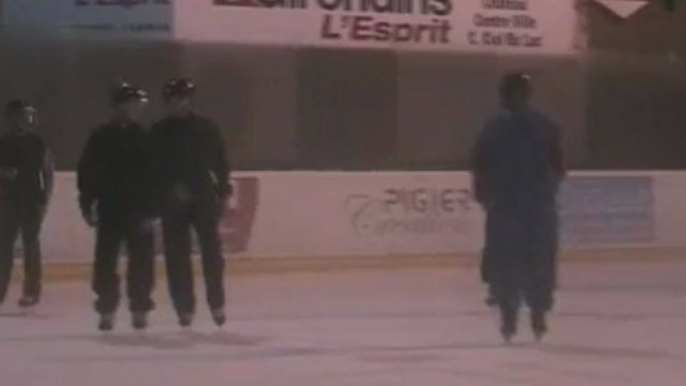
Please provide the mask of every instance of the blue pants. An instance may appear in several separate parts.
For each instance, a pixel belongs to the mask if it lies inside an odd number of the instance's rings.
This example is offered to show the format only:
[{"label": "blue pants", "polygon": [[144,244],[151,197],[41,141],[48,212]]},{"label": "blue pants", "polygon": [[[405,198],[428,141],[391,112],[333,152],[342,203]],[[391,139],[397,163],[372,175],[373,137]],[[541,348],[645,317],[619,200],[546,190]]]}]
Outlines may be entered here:
[{"label": "blue pants", "polygon": [[513,309],[519,309],[523,299],[533,311],[549,311],[553,304],[553,293],[556,283],[556,257],[558,246],[558,217],[555,203],[541,205],[513,206],[500,205],[489,210],[488,214],[482,274],[483,279],[490,284],[492,293],[501,307]]}]

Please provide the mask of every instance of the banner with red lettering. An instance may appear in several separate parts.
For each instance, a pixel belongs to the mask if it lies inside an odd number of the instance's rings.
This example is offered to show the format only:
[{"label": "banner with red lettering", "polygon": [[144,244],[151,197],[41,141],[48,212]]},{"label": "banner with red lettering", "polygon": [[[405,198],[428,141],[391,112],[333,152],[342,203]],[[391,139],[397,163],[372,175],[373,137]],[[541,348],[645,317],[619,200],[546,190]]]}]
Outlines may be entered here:
[{"label": "banner with red lettering", "polygon": [[574,54],[585,45],[585,37],[575,5],[578,0],[183,0],[6,0],[4,17],[7,29],[46,34],[57,37],[86,38],[162,38],[201,42],[354,48],[368,48],[549,54]]},{"label": "banner with red lettering", "polygon": [[195,0],[175,2],[175,37],[192,41],[287,45],[298,45],[367,48],[419,49],[451,51],[470,51],[557,54],[575,53],[579,43],[579,22],[574,0]]}]

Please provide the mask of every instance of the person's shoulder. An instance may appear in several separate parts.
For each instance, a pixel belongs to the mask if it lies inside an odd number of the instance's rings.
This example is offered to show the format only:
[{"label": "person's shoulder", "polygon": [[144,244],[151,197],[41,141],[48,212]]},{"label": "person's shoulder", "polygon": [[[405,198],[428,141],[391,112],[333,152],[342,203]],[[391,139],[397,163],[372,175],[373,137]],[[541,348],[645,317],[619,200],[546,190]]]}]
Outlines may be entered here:
[{"label": "person's shoulder", "polygon": [[212,128],[216,127],[216,125],[214,121],[208,117],[204,115],[194,113],[192,117],[193,120],[195,124],[201,127],[206,128]]},{"label": "person's shoulder", "polygon": [[502,123],[509,122],[511,119],[511,113],[507,111],[500,111],[495,114],[489,118],[487,119],[486,124],[488,126],[493,126]]},{"label": "person's shoulder", "polygon": [[95,127],[93,131],[91,133],[92,136],[97,136],[104,135],[108,133],[113,130],[113,123],[111,122],[105,122]]},{"label": "person's shoulder", "polygon": [[90,136],[91,141],[96,141],[106,139],[114,130],[114,122],[108,121],[97,126],[91,131]]},{"label": "person's shoulder", "polygon": [[171,117],[163,117],[153,122],[150,126],[151,130],[158,130],[169,124],[170,118]]},{"label": "person's shoulder", "polygon": [[169,130],[167,130],[173,123],[171,117],[166,116],[159,119],[151,124],[148,131],[150,136],[157,137],[165,134]]},{"label": "person's shoulder", "polygon": [[506,111],[501,111],[490,117],[486,121],[484,125],[483,131],[484,135],[488,134],[492,134],[501,130],[505,127],[509,125],[512,119],[511,114]]},{"label": "person's shoulder", "polygon": [[198,131],[207,135],[213,136],[220,132],[216,122],[206,116],[202,115],[194,114],[193,117],[193,125]]},{"label": "person's shoulder", "polygon": [[46,141],[44,137],[40,134],[36,132],[30,132],[28,135],[31,141],[40,146],[45,147],[46,147]]},{"label": "person's shoulder", "polygon": [[541,127],[547,129],[557,131],[558,127],[554,120],[549,116],[538,110],[531,109],[527,113],[531,120]]}]

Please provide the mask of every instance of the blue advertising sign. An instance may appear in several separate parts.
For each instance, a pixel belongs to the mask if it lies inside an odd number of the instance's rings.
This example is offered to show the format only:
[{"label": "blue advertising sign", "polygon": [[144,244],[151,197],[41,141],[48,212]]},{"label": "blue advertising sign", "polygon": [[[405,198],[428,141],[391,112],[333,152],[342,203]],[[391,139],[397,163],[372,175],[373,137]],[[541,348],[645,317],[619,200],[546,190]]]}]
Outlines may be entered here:
[{"label": "blue advertising sign", "polygon": [[649,243],[655,241],[655,212],[654,181],[652,177],[571,177],[563,185],[560,197],[561,232],[562,244],[568,246],[575,246],[613,244],[634,244]]}]

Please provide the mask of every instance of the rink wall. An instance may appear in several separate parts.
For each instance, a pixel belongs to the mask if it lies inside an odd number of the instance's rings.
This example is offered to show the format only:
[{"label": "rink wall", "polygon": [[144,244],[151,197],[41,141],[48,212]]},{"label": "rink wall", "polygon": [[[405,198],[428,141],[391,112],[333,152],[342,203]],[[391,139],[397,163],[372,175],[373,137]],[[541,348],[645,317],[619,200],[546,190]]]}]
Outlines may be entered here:
[{"label": "rink wall", "polygon": [[[483,242],[484,214],[471,198],[469,174],[462,172],[260,172],[256,173],[236,173],[234,180],[237,193],[228,206],[221,234],[237,258],[254,258],[388,256],[418,256],[468,254],[479,252]],[[686,207],[681,203],[686,187],[686,172],[623,172],[572,173],[560,195],[563,247],[568,250],[609,248],[654,248],[686,246]],[[93,232],[84,225],[78,211],[74,173],[58,173],[55,196],[45,224],[44,245],[47,261],[59,263],[80,263],[92,260]]]}]

